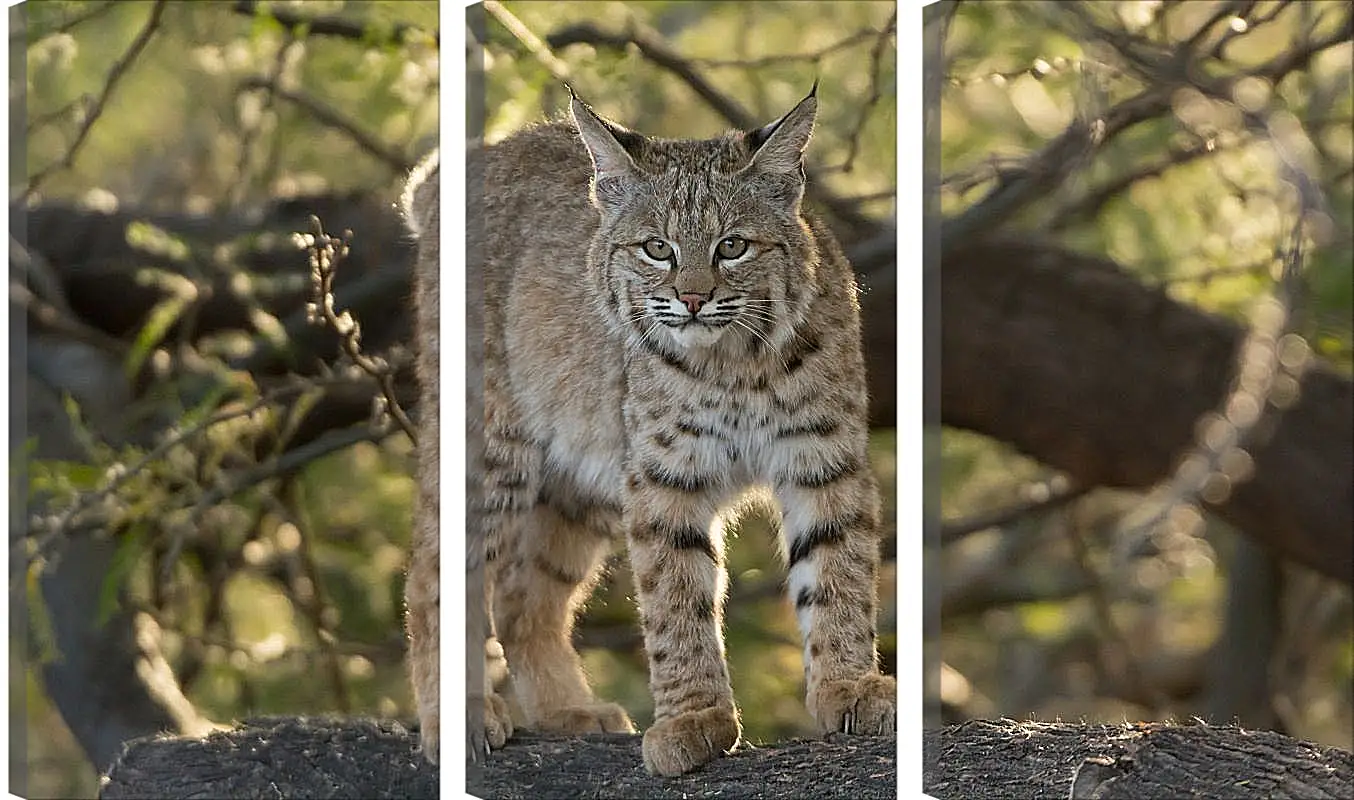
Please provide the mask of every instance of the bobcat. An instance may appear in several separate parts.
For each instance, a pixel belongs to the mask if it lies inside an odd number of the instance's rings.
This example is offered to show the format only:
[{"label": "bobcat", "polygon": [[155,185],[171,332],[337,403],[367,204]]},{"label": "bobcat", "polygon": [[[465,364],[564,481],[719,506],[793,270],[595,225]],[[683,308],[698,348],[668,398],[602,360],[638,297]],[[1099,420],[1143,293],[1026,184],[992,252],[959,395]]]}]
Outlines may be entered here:
[{"label": "bobcat", "polygon": [[[574,614],[594,586],[602,559],[618,540],[627,540],[649,661],[656,720],[642,738],[647,770],[667,777],[691,771],[737,745],[741,730],[723,651],[723,531],[753,488],[768,489],[782,513],[782,547],[804,646],[808,709],[822,729],[886,735],[895,728],[896,684],[878,671],[874,621],[880,501],[867,460],[866,391],[854,273],[826,227],[801,208],[805,177],[801,163],[816,117],[816,90],[777,122],[703,141],[650,139],[603,119],[574,96],[571,121],[540,124],[469,154],[469,251],[483,277],[483,438],[482,513],[490,633],[497,635],[527,727],[551,732],[634,731],[624,709],[594,697],[571,641]],[[474,697],[471,750],[499,746],[513,732],[506,706],[486,677],[483,698]]]}]

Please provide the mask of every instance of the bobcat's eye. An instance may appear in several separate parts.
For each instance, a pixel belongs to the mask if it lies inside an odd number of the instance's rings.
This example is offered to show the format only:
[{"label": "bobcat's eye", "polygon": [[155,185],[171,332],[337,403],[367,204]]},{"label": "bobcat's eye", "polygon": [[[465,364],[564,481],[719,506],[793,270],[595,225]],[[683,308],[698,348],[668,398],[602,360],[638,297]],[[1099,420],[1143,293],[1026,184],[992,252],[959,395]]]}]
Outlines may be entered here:
[{"label": "bobcat's eye", "polygon": [[716,251],[717,256],[721,259],[728,260],[733,260],[738,258],[745,254],[748,248],[748,241],[740,237],[734,236],[724,238],[717,246]]},{"label": "bobcat's eye", "polygon": [[666,261],[672,258],[673,253],[672,246],[667,242],[661,239],[653,238],[644,242],[642,246],[644,253],[649,257],[657,261]]}]

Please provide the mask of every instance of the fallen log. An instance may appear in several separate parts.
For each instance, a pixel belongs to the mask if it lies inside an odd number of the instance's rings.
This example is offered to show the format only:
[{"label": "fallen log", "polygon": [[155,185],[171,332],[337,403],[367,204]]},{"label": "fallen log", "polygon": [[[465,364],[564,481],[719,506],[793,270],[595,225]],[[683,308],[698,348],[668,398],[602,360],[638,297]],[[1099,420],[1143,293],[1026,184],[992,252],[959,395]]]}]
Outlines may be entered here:
[{"label": "fallen log", "polygon": [[[437,798],[439,772],[417,753],[417,733],[395,722],[358,719],[264,718],[204,738],[150,737],[129,743],[101,781],[100,800],[163,797],[300,798]],[[797,797],[869,799],[896,797],[896,739],[837,735],[824,740],[796,740],[765,746],[747,745],[691,774],[673,779],[650,776],[642,765],[640,735],[600,734],[576,737],[519,733],[504,749],[494,752],[483,766],[469,769],[467,792],[496,800],[615,798]]]},{"label": "fallen log", "polygon": [[973,721],[924,734],[923,784],[926,794],[939,800],[983,800],[990,798],[1144,800],[1188,798],[1354,798],[1354,754],[1269,732],[1244,730],[1239,727],[1158,723],[1107,725],[997,721]]},{"label": "fallen log", "polygon": [[[1201,724],[1146,723],[1115,725],[996,721],[973,721],[924,733],[922,788],[938,800],[1002,798],[1101,798],[1105,800],[1198,797],[1334,798],[1354,796],[1354,754],[1270,732]],[[156,797],[315,798],[436,798],[439,772],[418,755],[416,733],[393,721],[276,717],[253,720],[236,729],[204,738],[152,737],[130,743],[102,781],[101,800]],[[467,793],[492,800],[637,798],[880,798],[912,795],[917,787],[897,785],[895,738],[832,735],[824,739],[794,740],[763,746],[747,745],[693,773],[673,779],[650,777],[641,764],[641,736],[621,734],[570,736],[522,733],[468,774]]]}]

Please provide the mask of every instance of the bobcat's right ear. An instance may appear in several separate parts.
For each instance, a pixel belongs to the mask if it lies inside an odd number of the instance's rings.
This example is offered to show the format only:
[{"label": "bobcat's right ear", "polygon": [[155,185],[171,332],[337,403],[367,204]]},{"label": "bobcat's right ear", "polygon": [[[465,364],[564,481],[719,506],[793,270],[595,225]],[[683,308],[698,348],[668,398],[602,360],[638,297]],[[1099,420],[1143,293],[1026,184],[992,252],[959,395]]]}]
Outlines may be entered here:
[{"label": "bobcat's right ear", "polygon": [[637,135],[620,126],[603,119],[571,92],[571,114],[580,135],[590,154],[598,181],[611,177],[625,177],[637,171],[636,165],[622,141],[637,139]]}]

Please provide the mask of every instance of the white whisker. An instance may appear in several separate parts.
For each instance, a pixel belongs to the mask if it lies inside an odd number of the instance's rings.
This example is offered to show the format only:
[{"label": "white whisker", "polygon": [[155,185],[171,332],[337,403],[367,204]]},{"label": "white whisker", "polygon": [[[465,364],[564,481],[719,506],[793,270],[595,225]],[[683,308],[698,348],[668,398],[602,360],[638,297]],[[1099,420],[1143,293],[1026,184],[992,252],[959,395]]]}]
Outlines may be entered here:
[{"label": "white whisker", "polygon": [[769,352],[775,355],[780,364],[783,369],[788,371],[788,364],[783,357],[777,350],[769,338],[763,333],[742,319],[735,316],[731,323],[749,332],[765,343]]}]

